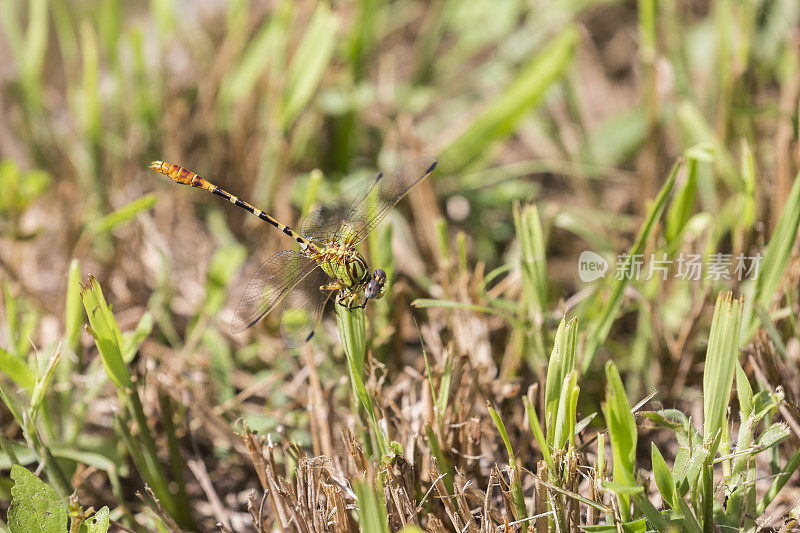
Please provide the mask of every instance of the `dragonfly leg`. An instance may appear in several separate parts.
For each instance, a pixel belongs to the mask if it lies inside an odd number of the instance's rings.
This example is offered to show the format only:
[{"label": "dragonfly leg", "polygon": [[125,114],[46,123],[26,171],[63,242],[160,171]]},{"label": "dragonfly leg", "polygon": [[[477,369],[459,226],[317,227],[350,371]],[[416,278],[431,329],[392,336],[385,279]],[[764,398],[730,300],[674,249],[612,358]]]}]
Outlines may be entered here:
[{"label": "dragonfly leg", "polygon": [[358,292],[345,289],[339,292],[337,298],[337,303],[350,310],[354,309],[363,308],[365,307],[366,301],[360,305],[355,305],[358,299]]}]

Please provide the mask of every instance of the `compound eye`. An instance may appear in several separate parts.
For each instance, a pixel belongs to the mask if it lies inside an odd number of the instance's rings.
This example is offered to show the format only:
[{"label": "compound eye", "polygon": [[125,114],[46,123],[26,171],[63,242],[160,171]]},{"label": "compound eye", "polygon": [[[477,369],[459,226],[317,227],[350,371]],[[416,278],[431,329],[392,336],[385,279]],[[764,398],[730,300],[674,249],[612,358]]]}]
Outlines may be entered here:
[{"label": "compound eye", "polygon": [[375,278],[382,280],[380,281],[385,281],[386,277],[386,272],[382,269],[376,269],[375,272]]},{"label": "compound eye", "polygon": [[373,279],[367,285],[365,291],[365,296],[369,299],[373,299],[377,297],[380,293],[380,284],[377,280]]}]

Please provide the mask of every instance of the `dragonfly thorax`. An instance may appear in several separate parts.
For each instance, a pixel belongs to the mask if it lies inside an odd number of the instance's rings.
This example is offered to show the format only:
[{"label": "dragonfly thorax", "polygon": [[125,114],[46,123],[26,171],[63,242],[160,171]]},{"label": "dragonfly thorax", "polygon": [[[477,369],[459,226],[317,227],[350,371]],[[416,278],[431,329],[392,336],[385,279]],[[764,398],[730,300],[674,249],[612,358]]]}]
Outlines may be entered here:
[{"label": "dragonfly thorax", "polygon": [[349,288],[353,288],[363,284],[369,280],[369,269],[366,261],[360,253],[356,250],[354,246],[343,243],[330,243],[320,251],[321,257],[316,258],[321,267],[326,273],[334,278],[343,286]]}]

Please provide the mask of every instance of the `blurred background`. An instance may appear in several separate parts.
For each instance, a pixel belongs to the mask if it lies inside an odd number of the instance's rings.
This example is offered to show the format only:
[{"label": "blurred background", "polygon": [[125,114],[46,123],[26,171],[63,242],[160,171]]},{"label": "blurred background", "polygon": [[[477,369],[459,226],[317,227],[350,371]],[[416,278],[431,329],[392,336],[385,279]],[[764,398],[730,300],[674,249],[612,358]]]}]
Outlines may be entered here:
[{"label": "blurred background", "polygon": [[[277,313],[242,335],[230,336],[230,320],[249,278],[267,257],[294,244],[278,231],[216,197],[174,184],[147,168],[156,159],[181,164],[289,224],[380,169],[387,170],[421,155],[437,156],[440,167],[395,209],[363,248],[371,264],[391,272],[390,295],[369,308],[370,382],[396,439],[404,444],[420,430],[426,393],[422,342],[439,375],[454,359],[452,422],[485,416],[485,399],[499,404],[510,426],[524,415],[515,399],[541,378],[555,327],[565,311],[597,336],[582,353],[585,384],[580,408],[585,415],[599,407],[602,362],[616,359],[633,403],[658,389],[658,401],[697,416],[699,370],[717,289],[743,290],[736,279],[630,283],[605,332],[611,282],[581,283],[576,258],[587,249],[611,261],[630,248],[677,159],[686,161],[671,192],[685,201],[669,204],[664,225],[645,239],[644,252],[757,254],[772,235],[799,168],[798,105],[800,98],[800,4],[795,0],[530,0],[174,1],[3,0],[0,5],[0,277],[4,303],[0,345],[16,358],[44,367],[60,345],[61,358],[48,405],[61,414],[45,432],[65,470],[85,505],[122,507],[116,518],[138,515],[143,505],[133,494],[141,486],[117,441],[115,397],[80,317],[70,313],[69,283],[95,275],[133,347],[127,358],[142,386],[145,411],[161,429],[165,404],[174,411],[179,439],[189,457],[203,458],[205,475],[186,475],[195,528],[209,531],[222,515],[232,528],[248,521],[247,496],[259,482],[232,430],[237,420],[284,443],[295,441],[309,453],[344,454],[338,429],[320,430],[308,410],[310,390],[318,390],[332,429],[350,420],[344,360],[333,321],[325,317],[314,340],[298,354],[282,345]],[[6,439],[21,439],[21,430],[3,408],[1,429]],[[796,289],[797,268],[791,267],[777,292]],[[800,349],[794,336],[785,347],[796,363]],[[0,500],[8,502],[11,482],[3,475]],[[467,467],[485,481],[489,466]],[[493,433],[483,452],[502,446]],[[209,496],[206,479],[216,488],[217,500]],[[526,438],[512,428],[515,443]]]}]

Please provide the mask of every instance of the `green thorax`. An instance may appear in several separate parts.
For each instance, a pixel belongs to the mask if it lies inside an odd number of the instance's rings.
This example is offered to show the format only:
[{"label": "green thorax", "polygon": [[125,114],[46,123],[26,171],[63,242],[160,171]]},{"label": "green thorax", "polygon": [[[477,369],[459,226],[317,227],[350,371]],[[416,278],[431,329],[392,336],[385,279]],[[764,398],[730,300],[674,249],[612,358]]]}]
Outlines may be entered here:
[{"label": "green thorax", "polygon": [[346,245],[343,243],[332,243],[321,250],[320,265],[325,272],[346,287],[353,287],[362,283],[366,278],[368,271],[368,267],[366,262],[362,255],[352,246]]}]

